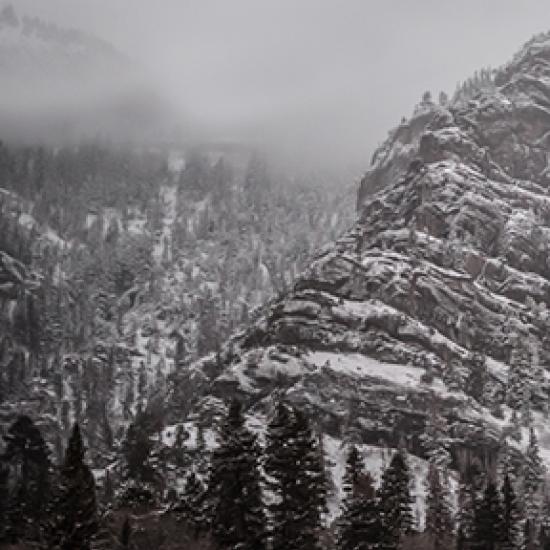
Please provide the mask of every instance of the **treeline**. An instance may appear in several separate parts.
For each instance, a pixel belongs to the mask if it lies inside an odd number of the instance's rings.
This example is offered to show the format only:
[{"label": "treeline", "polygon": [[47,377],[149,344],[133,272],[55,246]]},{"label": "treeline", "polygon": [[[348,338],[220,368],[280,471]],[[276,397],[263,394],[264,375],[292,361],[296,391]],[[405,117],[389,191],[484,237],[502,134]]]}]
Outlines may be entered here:
[{"label": "treeline", "polygon": [[8,146],[0,141],[0,187],[14,192],[27,201],[32,201],[32,215],[41,223],[46,223],[62,236],[74,237],[85,228],[87,212],[107,207],[117,208],[123,211],[133,207],[143,210],[157,196],[159,184],[168,178],[168,168],[164,156],[158,152],[139,151],[97,142],[87,142],[78,146],[58,148]]},{"label": "treeline", "polygon": [[[547,549],[550,545],[550,528],[548,500],[541,508],[541,494],[533,490],[540,481],[540,471],[526,471],[529,481],[520,487],[508,465],[484,469],[477,460],[466,463],[458,475],[450,472],[449,464],[432,435],[424,481],[425,489],[424,510],[420,512],[406,450],[402,447],[394,452],[378,483],[365,466],[365,458],[357,446],[349,444],[338,517],[329,516],[329,502],[336,497],[326,459],[323,441],[304,412],[285,402],[279,402],[270,417],[262,447],[248,426],[240,403],[233,400],[219,430],[217,446],[206,446],[203,432],[196,433],[196,450],[210,460],[186,463],[187,475],[168,476],[167,456],[157,452],[151,433],[163,434],[153,415],[144,410],[138,422],[129,425],[119,461],[104,472],[98,489],[86,461],[79,425],[72,428],[62,464],[54,467],[42,435],[29,417],[19,417],[6,433],[0,464],[0,539],[5,546],[19,544],[18,548],[77,549],[157,548],[287,550],[331,549],[352,550],[442,549],[471,550]],[[531,455],[531,464],[541,464],[534,432],[527,453]],[[175,446],[181,448],[182,431],[177,432]]]}]

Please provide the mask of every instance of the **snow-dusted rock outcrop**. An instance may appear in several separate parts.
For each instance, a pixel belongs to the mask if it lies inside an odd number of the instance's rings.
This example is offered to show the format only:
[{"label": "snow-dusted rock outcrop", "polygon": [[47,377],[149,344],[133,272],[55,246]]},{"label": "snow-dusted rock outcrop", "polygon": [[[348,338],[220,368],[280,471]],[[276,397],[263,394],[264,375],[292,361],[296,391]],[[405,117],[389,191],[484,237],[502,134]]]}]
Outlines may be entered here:
[{"label": "snow-dusted rock outcrop", "polygon": [[[219,356],[180,373],[180,384],[192,388],[191,407],[205,415],[213,397],[224,400],[234,393],[243,397],[256,415],[263,416],[276,396],[282,393],[312,412],[322,430],[333,438],[353,437],[366,444],[394,446],[405,437],[412,452],[422,457],[421,436],[432,408],[440,409],[451,427],[452,450],[456,462],[462,448],[482,453],[497,451],[506,439],[519,450],[526,440],[529,421],[537,430],[550,459],[550,434],[545,427],[550,393],[550,315],[550,209],[548,153],[550,130],[550,36],[542,35],[529,42],[511,62],[495,73],[494,84],[470,98],[458,97],[443,107],[424,101],[408,121],[403,121],[374,155],[372,167],[362,180],[358,194],[358,221],[351,230],[331,246],[319,252],[289,294],[270,304],[262,318],[231,341]],[[528,358],[523,373],[523,395],[514,397],[509,370],[519,349]],[[520,401],[532,418],[521,427],[509,404]]]}]

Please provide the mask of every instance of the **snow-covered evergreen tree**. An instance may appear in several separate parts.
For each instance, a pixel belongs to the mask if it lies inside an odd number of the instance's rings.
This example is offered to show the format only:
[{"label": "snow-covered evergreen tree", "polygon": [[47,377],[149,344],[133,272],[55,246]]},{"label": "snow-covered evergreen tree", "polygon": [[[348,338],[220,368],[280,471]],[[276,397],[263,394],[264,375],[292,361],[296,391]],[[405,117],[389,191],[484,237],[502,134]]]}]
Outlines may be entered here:
[{"label": "snow-covered evergreen tree", "polygon": [[502,526],[503,530],[502,537],[502,546],[503,550],[521,550],[523,542],[523,524],[522,517],[514,489],[509,475],[506,473],[502,482],[501,497],[503,512]]},{"label": "snow-covered evergreen tree", "polygon": [[494,550],[499,547],[503,537],[503,519],[504,513],[502,505],[496,485],[489,479],[485,490],[483,496],[476,509],[474,534],[474,546],[482,550]]},{"label": "snow-covered evergreen tree", "polygon": [[463,550],[470,548],[475,536],[475,529],[476,499],[475,491],[472,484],[466,480],[462,480],[459,486],[458,499],[458,504],[456,516],[456,542],[457,550]]},{"label": "snow-covered evergreen tree", "polygon": [[522,476],[523,482],[523,495],[525,516],[535,527],[540,520],[539,516],[542,503],[542,487],[543,477],[545,469],[541,457],[537,438],[534,429],[531,427],[528,446],[525,453]]},{"label": "snow-covered evergreen tree", "polygon": [[341,508],[341,515],[338,522],[337,550],[376,550],[381,547],[382,537],[382,527],[379,508],[372,478],[369,473],[363,470],[362,462],[356,447],[352,446],[349,451],[343,483],[344,498]]},{"label": "snow-covered evergreen tree", "polygon": [[433,543],[434,550],[440,550],[451,538],[454,530],[449,492],[448,489],[448,481],[442,479],[442,470],[435,460],[435,457],[431,457],[429,464],[426,482],[427,487],[426,498],[426,507],[425,530]]},{"label": "snow-covered evergreen tree", "polygon": [[389,550],[398,548],[404,537],[412,532],[414,523],[412,511],[413,500],[411,496],[410,487],[411,480],[404,451],[399,449],[394,454],[389,465],[383,473],[379,493],[379,498],[384,536],[383,547]]},{"label": "snow-covered evergreen tree", "polygon": [[214,537],[220,548],[244,548],[252,550],[261,550],[266,548],[266,519],[260,484],[259,461],[259,451],[255,436],[246,428],[240,402],[232,401],[228,413],[220,434],[220,445],[212,455],[208,485],[208,498],[210,502],[210,523]]},{"label": "snow-covered evergreen tree", "polygon": [[270,533],[272,550],[298,550],[302,549],[313,550],[319,548],[319,532],[321,528],[321,521],[326,505],[326,481],[317,439],[313,434],[305,415],[281,402],[277,405],[275,413],[268,426],[265,466],[269,486],[274,495],[274,501],[270,508]]}]

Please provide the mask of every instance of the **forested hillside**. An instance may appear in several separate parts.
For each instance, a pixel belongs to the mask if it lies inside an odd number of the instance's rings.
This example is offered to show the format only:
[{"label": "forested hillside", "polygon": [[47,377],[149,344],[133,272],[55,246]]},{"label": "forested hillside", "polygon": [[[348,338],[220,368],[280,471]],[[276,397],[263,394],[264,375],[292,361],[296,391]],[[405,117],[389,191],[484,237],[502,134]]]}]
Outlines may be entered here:
[{"label": "forested hillside", "polygon": [[265,162],[253,154],[247,166],[235,170],[224,158],[211,159],[192,153],[183,170],[170,168],[168,155],[92,144],[58,150],[2,147],[0,151],[1,215],[2,376],[1,380],[3,417],[7,423],[15,410],[38,413],[56,442],[61,440],[75,418],[83,422],[83,432],[96,452],[109,449],[99,444],[133,415],[137,403],[169,384],[173,371],[216,349],[228,335],[248,322],[264,302],[287,289],[314,249],[338,235],[350,217],[350,194],[337,188],[310,186],[307,182],[273,181]]}]

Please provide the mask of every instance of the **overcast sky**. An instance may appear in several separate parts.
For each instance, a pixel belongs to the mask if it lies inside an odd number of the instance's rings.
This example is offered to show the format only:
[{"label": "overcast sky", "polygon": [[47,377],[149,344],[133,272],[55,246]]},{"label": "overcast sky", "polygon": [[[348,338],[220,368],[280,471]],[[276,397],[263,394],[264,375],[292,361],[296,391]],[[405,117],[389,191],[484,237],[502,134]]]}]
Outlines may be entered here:
[{"label": "overcast sky", "polygon": [[12,1],[18,12],[38,15],[56,22],[88,30],[102,37],[144,64],[169,96],[196,119],[210,126],[219,138],[264,138],[317,155],[338,155],[347,160],[368,159],[374,147],[403,114],[407,116],[427,88],[436,94],[442,89],[452,93],[458,80],[468,77],[477,67],[502,65],[532,34],[550,29],[550,4],[545,0],[218,0],[16,0]]}]

